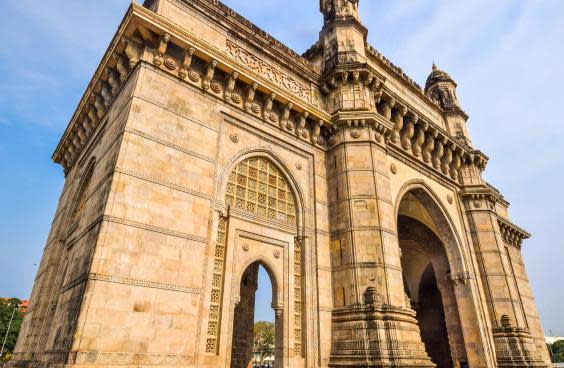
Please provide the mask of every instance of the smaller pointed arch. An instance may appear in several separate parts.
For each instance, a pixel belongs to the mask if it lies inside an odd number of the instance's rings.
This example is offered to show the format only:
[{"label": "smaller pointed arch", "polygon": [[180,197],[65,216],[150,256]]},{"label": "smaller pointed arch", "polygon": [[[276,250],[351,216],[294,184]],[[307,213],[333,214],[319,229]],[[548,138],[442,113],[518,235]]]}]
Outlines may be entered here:
[{"label": "smaller pointed arch", "polygon": [[89,163],[83,173],[74,202],[71,213],[71,223],[75,223],[81,218],[84,213],[86,203],[94,170],[96,160],[93,158]]}]

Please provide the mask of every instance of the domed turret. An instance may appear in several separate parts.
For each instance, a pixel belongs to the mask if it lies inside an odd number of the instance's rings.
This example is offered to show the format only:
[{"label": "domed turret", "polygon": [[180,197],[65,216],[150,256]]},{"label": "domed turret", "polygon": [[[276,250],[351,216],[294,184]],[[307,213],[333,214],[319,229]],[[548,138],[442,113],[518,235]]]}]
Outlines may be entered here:
[{"label": "domed turret", "polygon": [[448,73],[439,69],[434,63],[433,65],[431,75],[428,76],[425,87],[425,93],[434,101],[445,110],[451,111],[456,110],[462,111],[456,95],[457,84]]},{"label": "domed turret", "polygon": [[463,111],[458,100],[456,91],[457,85],[451,76],[446,72],[440,69],[433,63],[432,70],[426,81],[425,90],[425,94],[430,98],[445,111],[445,118],[447,126],[447,130],[454,136],[458,138],[463,144],[471,145],[466,125],[469,116]]}]

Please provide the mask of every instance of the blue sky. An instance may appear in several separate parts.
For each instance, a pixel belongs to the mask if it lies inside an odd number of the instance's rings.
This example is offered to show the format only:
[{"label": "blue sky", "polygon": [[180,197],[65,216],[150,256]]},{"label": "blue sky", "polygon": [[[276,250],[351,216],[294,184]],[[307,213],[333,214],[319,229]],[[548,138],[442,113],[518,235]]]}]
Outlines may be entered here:
[{"label": "blue sky", "polygon": [[[523,250],[531,282],[546,332],[564,335],[564,319],[561,311],[564,304],[564,278],[562,270],[564,255],[564,197],[559,192],[564,185],[564,118],[559,109],[564,103],[564,0],[361,0],[361,16],[369,31],[369,42],[422,85],[434,62],[453,76],[458,83],[459,98],[470,117],[469,128],[475,146],[491,157],[486,176],[512,202],[511,213],[513,221],[532,233],[533,238],[525,242]],[[50,157],[88,82],[129,4],[129,0],[83,0],[79,1],[3,0],[0,15],[0,27],[3,43],[0,56],[0,295],[24,297],[29,295],[63,182],[62,169],[51,162]],[[224,2],[298,52],[302,52],[316,41],[322,23],[317,0],[260,0],[226,0]],[[265,282],[257,297],[259,304],[269,306],[271,297]],[[272,312],[267,307],[257,319],[271,319]]]}]

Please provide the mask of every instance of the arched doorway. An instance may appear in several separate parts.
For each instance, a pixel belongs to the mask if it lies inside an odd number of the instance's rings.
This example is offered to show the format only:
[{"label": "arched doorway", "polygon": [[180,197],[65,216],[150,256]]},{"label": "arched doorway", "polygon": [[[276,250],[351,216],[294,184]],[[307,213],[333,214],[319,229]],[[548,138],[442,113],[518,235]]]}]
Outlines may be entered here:
[{"label": "arched doorway", "polygon": [[[273,367],[278,367],[281,360],[281,354],[283,350],[280,345],[282,341],[282,320],[280,316],[273,318],[264,318],[265,310],[274,306],[278,288],[268,269],[258,260],[246,268],[240,282],[240,299],[235,308],[231,360],[231,368],[250,368],[258,361]],[[271,293],[271,297],[269,301],[264,298],[257,298],[257,289],[264,295],[265,289]],[[274,326],[273,336],[269,336],[269,326],[271,322]],[[272,316],[276,315],[274,310]]]},{"label": "arched doorway", "polygon": [[421,337],[427,352],[433,362],[440,368],[450,368],[462,366],[467,361],[463,335],[455,291],[451,279],[451,269],[447,252],[449,247],[456,246],[448,235],[448,225],[437,205],[427,193],[421,189],[417,189],[408,193],[402,198],[397,219],[402,271],[406,293],[416,314],[421,333]]},{"label": "arched doorway", "polygon": [[304,366],[304,304],[304,238],[302,233],[303,207],[297,186],[283,165],[268,153],[258,152],[237,159],[223,177],[225,181],[223,193],[225,208],[218,216],[217,234],[210,300],[210,308],[205,349],[210,356],[226,357],[221,366],[249,368],[252,354],[252,331],[258,271],[262,265],[267,271],[272,288],[272,309],[276,311],[275,326],[276,344],[275,367]]}]

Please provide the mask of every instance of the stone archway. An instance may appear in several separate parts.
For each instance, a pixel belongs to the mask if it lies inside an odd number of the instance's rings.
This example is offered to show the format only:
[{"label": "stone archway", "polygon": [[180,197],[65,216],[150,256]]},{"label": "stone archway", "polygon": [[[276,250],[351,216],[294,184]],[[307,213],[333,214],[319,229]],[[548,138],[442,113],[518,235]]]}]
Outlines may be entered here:
[{"label": "stone archway", "polygon": [[273,276],[269,266],[260,261],[256,261],[247,267],[241,278],[240,284],[239,301],[235,307],[234,316],[234,324],[232,340],[231,364],[230,368],[248,368],[252,366],[253,351],[254,323],[255,310],[257,307],[255,298],[258,285],[258,281],[259,267],[266,269],[272,289],[272,306],[275,311],[276,317],[274,323],[275,327],[274,354],[274,361],[275,367],[279,367],[282,360],[283,346],[283,319],[280,311],[275,307],[277,304],[276,300],[278,291],[278,286],[276,280]]},{"label": "stone archway", "polygon": [[251,356],[253,315],[256,272],[260,265],[268,271],[273,288],[272,307],[276,313],[276,366],[283,367],[290,365],[298,367],[304,364],[304,282],[304,244],[300,231],[303,218],[302,202],[296,184],[280,162],[265,152],[253,152],[234,161],[224,175],[225,183],[219,186],[224,189],[223,195],[225,206],[224,215],[219,215],[217,231],[216,258],[213,264],[213,276],[206,352],[226,357],[225,367],[247,367]]},{"label": "stone archway", "polygon": [[430,196],[422,189],[416,189],[405,194],[399,206],[398,217],[398,235],[401,252],[401,263],[406,293],[411,301],[420,329],[422,340],[431,359],[439,368],[450,368],[463,366],[467,360],[464,338],[456,293],[452,280],[452,258],[458,260],[452,247],[457,246],[444,217]]}]

